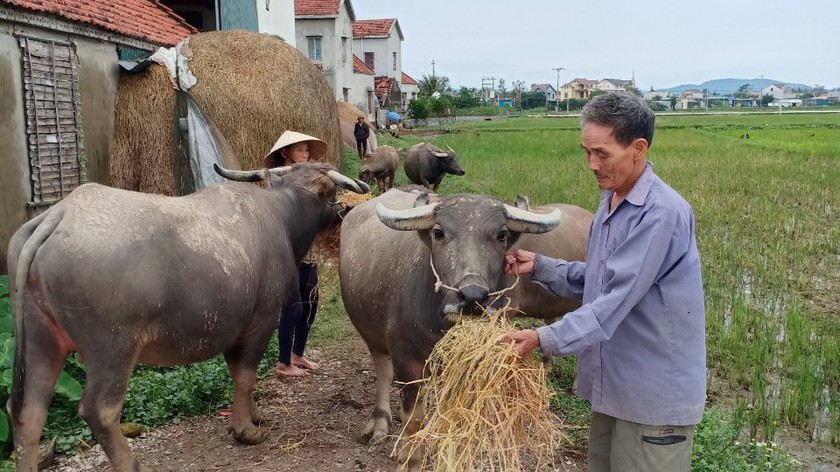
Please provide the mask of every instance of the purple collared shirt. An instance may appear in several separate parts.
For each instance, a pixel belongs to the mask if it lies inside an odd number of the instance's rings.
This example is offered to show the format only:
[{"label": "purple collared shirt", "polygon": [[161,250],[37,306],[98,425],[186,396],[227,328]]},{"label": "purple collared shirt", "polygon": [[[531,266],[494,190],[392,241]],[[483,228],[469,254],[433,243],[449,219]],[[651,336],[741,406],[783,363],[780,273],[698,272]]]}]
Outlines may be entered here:
[{"label": "purple collared shirt", "polygon": [[628,421],[648,425],[692,425],[701,422],[705,401],[706,383],[705,317],[701,267],[694,234],[695,221],[692,208],[682,197],[659,178],[649,164],[623,202],[610,213],[611,191],[604,191],[589,234],[587,262],[569,262],[538,255],[532,280],[558,296],[582,298],[583,305],[551,325],[537,328],[542,349],[548,357],[578,354],[578,395],[590,401],[593,411]]}]

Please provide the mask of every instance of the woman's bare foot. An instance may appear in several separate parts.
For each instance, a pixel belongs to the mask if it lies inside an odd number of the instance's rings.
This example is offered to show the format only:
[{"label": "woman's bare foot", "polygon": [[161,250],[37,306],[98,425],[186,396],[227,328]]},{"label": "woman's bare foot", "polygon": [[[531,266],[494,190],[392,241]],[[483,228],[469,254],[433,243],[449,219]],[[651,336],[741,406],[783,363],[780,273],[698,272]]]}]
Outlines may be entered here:
[{"label": "woman's bare foot", "polygon": [[311,371],[316,371],[321,367],[316,363],[308,359],[304,356],[298,356],[293,354],[291,358],[292,364],[298,366],[302,367]]},{"label": "woman's bare foot", "polygon": [[305,377],[311,374],[306,370],[302,369],[293,363],[289,365],[283,364],[285,363],[278,362],[276,366],[275,372],[281,375],[291,377]]}]

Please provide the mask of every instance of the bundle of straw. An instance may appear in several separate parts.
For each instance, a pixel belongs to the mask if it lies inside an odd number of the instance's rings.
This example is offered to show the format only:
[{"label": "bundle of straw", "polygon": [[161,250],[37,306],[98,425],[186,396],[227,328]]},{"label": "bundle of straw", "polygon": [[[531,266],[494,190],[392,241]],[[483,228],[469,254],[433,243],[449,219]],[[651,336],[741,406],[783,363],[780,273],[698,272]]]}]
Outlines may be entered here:
[{"label": "bundle of straw", "polygon": [[422,388],[419,401],[425,401],[429,412],[425,426],[410,438],[400,437],[394,450],[409,446],[410,456],[425,445],[422,455],[422,469],[432,463],[434,471],[524,471],[523,457],[526,451],[532,455],[527,470],[542,470],[552,462],[553,454],[568,438],[560,431],[561,422],[549,408],[550,393],[546,384],[546,373],[543,364],[533,356],[518,357],[512,344],[498,344],[498,338],[516,329],[506,323],[503,311],[488,320],[465,319],[447,332],[434,348],[427,362],[429,375]]},{"label": "bundle of straw", "polygon": [[[316,237],[311,249],[312,254],[315,259],[324,270],[325,277],[332,276],[338,266],[340,243],[340,224],[319,233]],[[369,193],[363,194],[347,191],[337,193],[336,201],[345,206],[354,206],[364,202],[374,197]]]}]

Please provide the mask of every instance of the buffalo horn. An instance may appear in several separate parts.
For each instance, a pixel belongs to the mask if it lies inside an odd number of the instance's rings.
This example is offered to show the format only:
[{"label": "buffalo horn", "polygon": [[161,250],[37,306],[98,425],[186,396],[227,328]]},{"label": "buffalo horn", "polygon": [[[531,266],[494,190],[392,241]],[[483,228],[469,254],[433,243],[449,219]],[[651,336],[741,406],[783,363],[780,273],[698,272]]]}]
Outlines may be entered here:
[{"label": "buffalo horn", "polygon": [[452,153],[454,154],[456,152],[448,145],[447,144],[447,149]]},{"label": "buffalo horn", "polygon": [[336,185],[359,194],[370,193],[370,187],[365,183],[359,180],[349,178],[334,170],[328,170],[327,174]]},{"label": "buffalo horn", "polygon": [[561,211],[555,208],[551,213],[544,214],[527,211],[505,204],[504,206],[507,219],[507,223],[508,229],[515,232],[539,234],[548,232],[555,228],[559,223],[561,219]]},{"label": "buffalo horn", "polygon": [[268,169],[268,171],[272,174],[276,176],[282,176],[287,174],[291,172],[293,168],[292,166],[278,166],[280,167],[276,167]]},{"label": "buffalo horn", "polygon": [[440,158],[444,158],[449,156],[449,154],[444,152],[442,152],[430,151],[433,156]]},{"label": "buffalo horn", "polygon": [[437,204],[433,204],[425,205],[408,209],[396,210],[385,207],[382,203],[378,203],[376,209],[379,219],[387,226],[393,229],[402,231],[421,230],[426,230],[431,228],[435,224],[434,217],[434,209]]},{"label": "buffalo horn", "polygon": [[216,173],[230,180],[246,182],[257,182],[262,181],[265,177],[264,170],[256,170],[246,171],[226,169],[221,167],[214,162],[213,167]]}]

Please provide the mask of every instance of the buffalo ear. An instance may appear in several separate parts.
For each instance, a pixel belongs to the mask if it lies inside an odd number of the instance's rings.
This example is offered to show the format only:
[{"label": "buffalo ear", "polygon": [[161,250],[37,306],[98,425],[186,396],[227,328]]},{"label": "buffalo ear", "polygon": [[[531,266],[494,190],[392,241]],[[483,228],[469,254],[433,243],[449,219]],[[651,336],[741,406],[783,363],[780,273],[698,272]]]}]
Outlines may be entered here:
[{"label": "buffalo ear", "polygon": [[521,194],[517,194],[514,206],[519,209],[526,211],[530,211],[528,198],[525,196]]},{"label": "buffalo ear", "polygon": [[414,208],[421,206],[428,205],[430,202],[430,198],[428,192],[423,192],[418,195],[413,205]]}]

